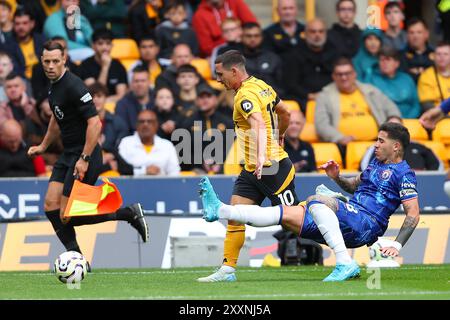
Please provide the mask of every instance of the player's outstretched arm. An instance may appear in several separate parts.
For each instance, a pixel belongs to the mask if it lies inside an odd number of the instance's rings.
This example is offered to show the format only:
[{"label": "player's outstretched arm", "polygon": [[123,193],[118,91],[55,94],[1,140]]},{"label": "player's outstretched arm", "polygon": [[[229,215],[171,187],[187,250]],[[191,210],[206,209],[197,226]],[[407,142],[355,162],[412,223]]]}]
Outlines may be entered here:
[{"label": "player's outstretched arm", "polygon": [[402,226],[394,242],[394,246],[381,249],[382,254],[393,256],[397,256],[400,250],[406,243],[414,231],[419,222],[420,218],[419,205],[417,198],[413,198],[402,203],[406,214],[406,216]]},{"label": "player's outstretched arm", "polygon": [[30,147],[28,151],[28,156],[33,157],[40,154],[44,153],[47,149],[52,143],[59,135],[60,134],[60,130],[58,125],[54,117],[54,115],[52,115],[50,119],[49,125],[47,131],[43,140],[40,145]]},{"label": "player's outstretched arm", "polygon": [[351,194],[354,193],[361,182],[360,175],[353,177],[348,178],[340,176],[339,164],[333,160],[331,160],[318,167],[320,169],[324,169],[328,177],[335,181],[343,190]]},{"label": "player's outstretched arm", "polygon": [[267,134],[267,131],[264,120],[260,112],[255,112],[248,117],[248,121],[251,127],[252,132],[255,138],[257,154],[257,159],[256,168],[254,174],[256,175],[257,179],[261,179],[262,171],[263,166],[266,159]]}]

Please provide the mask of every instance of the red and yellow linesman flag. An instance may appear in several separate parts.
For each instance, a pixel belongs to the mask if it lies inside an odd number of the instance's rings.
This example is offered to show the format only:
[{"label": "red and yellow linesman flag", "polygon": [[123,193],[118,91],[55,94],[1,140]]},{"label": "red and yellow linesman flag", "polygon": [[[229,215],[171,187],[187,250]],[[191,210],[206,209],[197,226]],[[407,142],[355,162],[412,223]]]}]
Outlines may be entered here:
[{"label": "red and yellow linesman flag", "polygon": [[64,215],[65,218],[71,217],[100,215],[114,212],[121,207],[123,201],[120,193],[116,185],[111,182],[107,179],[103,179],[103,184],[99,186],[94,186],[83,183],[77,180],[75,180]]}]

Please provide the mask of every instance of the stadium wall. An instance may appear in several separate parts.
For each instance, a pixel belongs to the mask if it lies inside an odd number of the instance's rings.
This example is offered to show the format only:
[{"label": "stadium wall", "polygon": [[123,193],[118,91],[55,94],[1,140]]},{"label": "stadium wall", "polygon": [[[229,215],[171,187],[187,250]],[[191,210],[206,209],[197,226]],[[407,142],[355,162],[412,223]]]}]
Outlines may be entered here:
[{"label": "stadium wall", "polygon": [[[208,224],[198,217],[201,208],[197,192],[198,178],[188,178],[149,178],[141,179],[125,178],[111,179],[119,186],[126,205],[140,200],[150,215],[146,219],[150,226],[150,242],[145,244],[141,243],[136,232],[125,222],[111,222],[77,228],[78,239],[83,252],[95,268],[133,268],[146,267],[171,268],[171,237],[182,237],[206,236],[217,239],[225,237],[225,225],[219,222]],[[1,179],[0,184],[0,215],[3,223],[0,223],[0,271],[11,270],[50,270],[53,261],[64,249],[55,235],[50,223],[43,218],[42,203],[49,180],[29,179]],[[441,189],[445,178],[443,174],[418,174],[418,181],[422,218],[415,232],[403,250],[399,262],[407,264],[419,263],[430,264],[450,263],[449,229],[450,225],[450,201]],[[259,266],[266,254],[271,253],[276,256],[277,242],[271,235],[281,227],[258,228],[247,227],[246,234],[250,266]],[[301,175],[296,178],[297,191],[301,199],[314,192],[315,186],[322,183],[333,189],[337,187],[327,178],[320,175]],[[216,176],[211,179],[220,197],[225,200],[229,199],[235,177]],[[405,217],[401,212],[391,217],[390,226],[385,236],[395,237]],[[367,263],[369,259],[367,246],[350,251],[359,263]],[[324,247],[324,265],[334,265],[334,256],[328,248]],[[12,220],[24,222],[6,222]],[[220,264],[220,260],[211,262]],[[182,215],[183,211],[191,214]]]}]

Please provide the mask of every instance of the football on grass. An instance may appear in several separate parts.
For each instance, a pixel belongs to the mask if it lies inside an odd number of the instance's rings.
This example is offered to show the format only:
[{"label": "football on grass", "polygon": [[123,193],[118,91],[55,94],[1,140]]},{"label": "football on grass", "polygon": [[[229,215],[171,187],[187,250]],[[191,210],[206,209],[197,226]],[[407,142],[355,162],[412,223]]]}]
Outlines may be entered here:
[{"label": "football on grass", "polygon": [[61,282],[66,283],[78,283],[83,280],[87,273],[87,261],[83,255],[75,251],[68,251],[63,253],[55,260],[54,267],[54,271],[57,277]]}]

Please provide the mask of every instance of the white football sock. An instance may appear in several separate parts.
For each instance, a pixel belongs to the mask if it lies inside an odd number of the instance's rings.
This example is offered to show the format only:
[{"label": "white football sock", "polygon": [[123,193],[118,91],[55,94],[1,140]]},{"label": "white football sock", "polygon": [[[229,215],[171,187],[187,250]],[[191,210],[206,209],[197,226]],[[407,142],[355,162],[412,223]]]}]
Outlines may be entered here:
[{"label": "white football sock", "polygon": [[339,227],[339,222],[337,218],[335,213],[328,207],[325,204],[315,203],[308,207],[310,212],[324,239],[328,245],[334,252],[336,256],[336,264],[350,264],[352,260],[347,250],[341,231]]},{"label": "white football sock", "polygon": [[236,221],[237,222],[257,227],[262,227],[269,226],[278,225],[281,221],[282,208],[280,206],[270,207],[262,207],[255,205],[227,205],[225,204],[220,207],[219,212],[219,218]]}]

